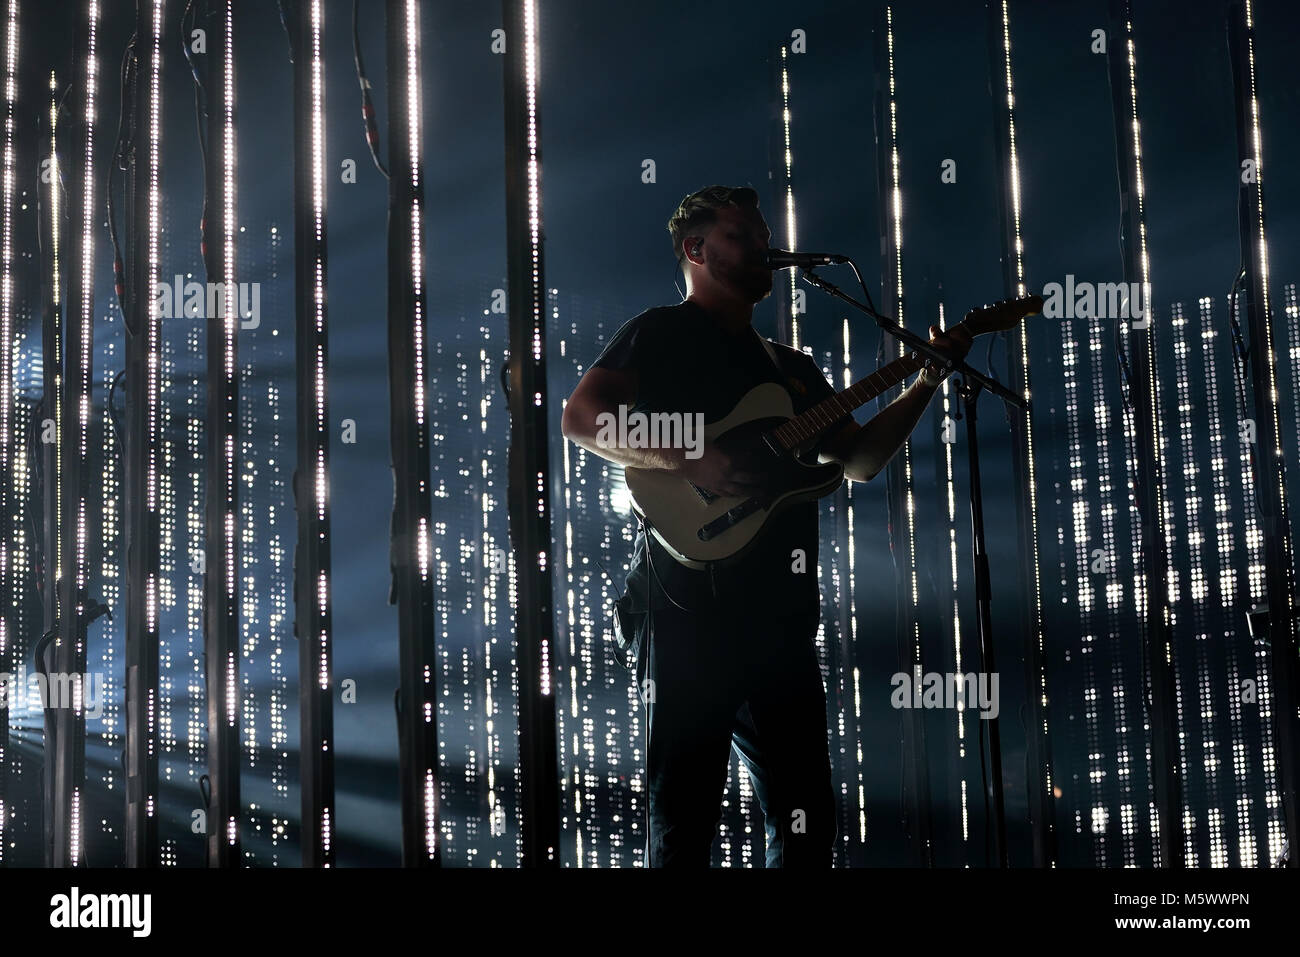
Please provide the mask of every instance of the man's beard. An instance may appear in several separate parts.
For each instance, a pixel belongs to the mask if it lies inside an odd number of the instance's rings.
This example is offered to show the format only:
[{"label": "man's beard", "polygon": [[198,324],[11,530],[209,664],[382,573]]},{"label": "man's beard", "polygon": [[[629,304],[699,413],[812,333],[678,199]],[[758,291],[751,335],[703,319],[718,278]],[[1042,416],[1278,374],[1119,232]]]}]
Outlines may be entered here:
[{"label": "man's beard", "polygon": [[757,303],[771,294],[773,286],[772,271],[760,260],[756,259],[750,262],[740,263],[715,270],[715,278],[726,285],[747,302]]}]

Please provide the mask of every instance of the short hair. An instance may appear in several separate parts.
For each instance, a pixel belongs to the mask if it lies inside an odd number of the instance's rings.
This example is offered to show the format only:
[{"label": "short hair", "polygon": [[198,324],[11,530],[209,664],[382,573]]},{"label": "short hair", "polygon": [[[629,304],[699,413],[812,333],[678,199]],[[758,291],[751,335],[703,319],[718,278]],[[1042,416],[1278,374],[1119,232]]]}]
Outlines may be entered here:
[{"label": "short hair", "polygon": [[758,193],[750,187],[733,187],[714,185],[700,190],[685,197],[670,218],[667,225],[677,263],[681,263],[684,255],[683,246],[685,237],[699,227],[712,225],[716,221],[718,210],[730,206],[742,208],[758,208]]}]

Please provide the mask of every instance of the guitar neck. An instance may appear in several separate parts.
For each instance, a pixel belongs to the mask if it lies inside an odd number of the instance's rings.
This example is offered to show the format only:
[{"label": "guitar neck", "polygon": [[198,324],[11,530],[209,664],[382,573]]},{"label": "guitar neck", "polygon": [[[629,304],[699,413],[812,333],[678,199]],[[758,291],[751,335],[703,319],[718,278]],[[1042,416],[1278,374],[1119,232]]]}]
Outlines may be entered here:
[{"label": "guitar neck", "polygon": [[906,356],[895,360],[846,389],[823,400],[802,414],[787,421],[771,433],[785,451],[792,452],[805,447],[818,438],[844,417],[922,368],[926,361],[924,357]]},{"label": "guitar neck", "polygon": [[[820,402],[804,413],[785,422],[768,434],[787,452],[795,453],[808,447],[847,415],[925,366],[925,356],[909,355],[895,360],[848,388]],[[970,337],[1012,330],[1027,316],[1041,311],[1044,303],[1041,296],[1032,295],[1012,300],[1005,300],[973,310],[948,332],[961,328]]]}]

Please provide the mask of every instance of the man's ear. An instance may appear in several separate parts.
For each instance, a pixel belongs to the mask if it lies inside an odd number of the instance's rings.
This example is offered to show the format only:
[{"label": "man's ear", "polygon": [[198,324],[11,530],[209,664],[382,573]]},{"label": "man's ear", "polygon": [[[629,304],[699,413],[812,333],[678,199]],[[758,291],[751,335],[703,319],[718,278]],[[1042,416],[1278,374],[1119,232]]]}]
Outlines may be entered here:
[{"label": "man's ear", "polygon": [[696,264],[703,264],[703,247],[704,237],[700,236],[686,236],[683,242],[683,252],[684,258]]}]

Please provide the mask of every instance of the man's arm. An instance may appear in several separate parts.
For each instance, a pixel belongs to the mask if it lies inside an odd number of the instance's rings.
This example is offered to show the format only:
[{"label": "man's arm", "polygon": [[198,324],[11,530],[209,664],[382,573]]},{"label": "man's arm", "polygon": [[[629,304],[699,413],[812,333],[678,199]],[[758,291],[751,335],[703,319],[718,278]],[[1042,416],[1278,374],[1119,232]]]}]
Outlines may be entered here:
[{"label": "man's arm", "polygon": [[564,406],[561,425],[563,435],[580,446],[617,464],[627,467],[673,470],[680,468],[683,457],[683,450],[648,448],[637,449],[603,444],[597,441],[602,415],[608,413],[617,416],[619,406],[632,407],[637,393],[635,372],[593,367],[584,375]]},{"label": "man's arm", "polygon": [[[903,445],[921,418],[938,386],[927,384],[923,375],[919,377],[892,403],[864,425],[847,423],[823,441],[819,461],[836,461],[842,465],[849,481],[867,482],[881,471]],[[971,347],[971,338],[961,326],[941,335],[937,327],[932,325],[930,342],[955,361],[963,360]]]},{"label": "man's arm", "polygon": [[742,469],[728,454],[710,443],[705,443],[700,458],[687,458],[685,448],[633,448],[599,441],[602,422],[617,421],[619,407],[631,408],[637,396],[637,377],[635,371],[607,369],[596,365],[585,374],[564,406],[561,425],[564,437],[595,454],[622,466],[671,472],[708,490],[729,495],[749,495],[761,489],[763,476]]},{"label": "man's arm", "polygon": [[938,386],[927,385],[919,376],[916,381],[885,409],[863,425],[847,424],[824,440],[819,460],[839,462],[843,467],[847,479],[865,483],[877,475],[902,446],[919,421]]}]

